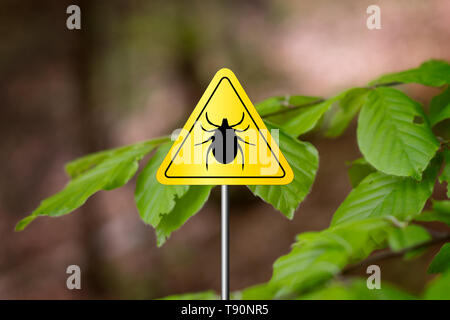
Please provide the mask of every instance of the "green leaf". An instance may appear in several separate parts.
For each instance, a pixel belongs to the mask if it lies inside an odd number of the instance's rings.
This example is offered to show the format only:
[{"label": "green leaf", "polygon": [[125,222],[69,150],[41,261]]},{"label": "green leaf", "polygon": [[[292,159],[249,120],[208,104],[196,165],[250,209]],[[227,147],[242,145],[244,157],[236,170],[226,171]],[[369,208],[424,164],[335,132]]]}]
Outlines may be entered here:
[{"label": "green leaf", "polygon": [[438,201],[432,200],[433,206],[433,210],[431,211],[425,211],[423,212],[415,218],[415,220],[425,222],[431,222],[436,221],[443,222],[450,226],[450,201]]},{"label": "green leaf", "polygon": [[142,142],[107,150],[102,151],[87,155],[83,157],[74,160],[66,164],[65,169],[68,174],[72,179],[89,170],[93,168],[106,160],[125,153],[132,152],[135,150],[145,150],[145,148],[150,147],[152,149],[162,143],[169,141],[169,137],[161,137]]},{"label": "green leaf", "polygon": [[291,252],[275,261],[271,284],[279,289],[274,297],[281,298],[294,294],[299,294],[329,279],[340,272],[346,265],[365,259],[372,251],[384,247],[387,234],[393,226],[387,219],[374,218],[361,221],[354,221],[329,228],[319,232],[308,232],[299,235]]},{"label": "green leaf", "polygon": [[414,219],[414,220],[422,222],[434,222],[436,221],[443,222],[450,226],[450,214],[447,214],[435,211],[424,211]]},{"label": "green leaf", "polygon": [[300,300],[413,300],[417,298],[393,286],[386,283],[382,283],[381,288],[372,290],[368,289],[366,280],[362,279],[352,279],[344,283],[339,281],[334,281],[326,286],[307,294],[300,296]]},{"label": "green leaf", "polygon": [[[418,225],[409,225],[403,228],[394,229],[389,233],[388,240],[389,245],[392,250],[397,252],[407,248],[410,248],[414,246],[425,242],[431,239],[430,235],[426,229]],[[420,249],[418,250],[414,250],[406,253],[405,256],[406,259],[410,259],[416,257],[422,253],[427,249]]]},{"label": "green leaf", "polygon": [[[298,140],[279,130],[279,146],[281,151],[290,165],[294,173],[294,179],[289,185],[268,185],[248,186],[253,193],[272,205],[276,209],[280,211],[291,220],[295,210],[304,199],[309,192],[313,184],[318,167],[318,154],[316,149],[309,143]],[[266,121],[265,124],[269,130],[275,129],[274,126]]]},{"label": "green leaf", "polygon": [[70,213],[85,203],[88,198],[95,193],[101,190],[109,190],[120,187],[128,182],[134,175],[138,168],[138,161],[152,150],[158,144],[153,141],[129,146],[104,158],[100,162],[97,158],[95,165],[89,167],[84,164],[76,168],[73,164],[71,168],[75,171],[69,171],[73,173],[75,178],[69,182],[63,190],[48,198],[41,202],[40,206],[29,216],[19,222],[16,227],[17,231],[23,230],[29,223],[39,216],[47,216],[56,217]]},{"label": "green leaf", "polygon": [[338,281],[333,281],[325,286],[318,289],[312,291],[312,292],[301,295],[298,299],[301,300],[358,300],[358,294],[347,284],[342,283]]},{"label": "green leaf", "polygon": [[349,170],[348,168],[348,173],[352,187],[356,188],[363,179],[370,174],[376,171],[364,158],[360,158],[351,162]]},{"label": "green leaf", "polygon": [[450,273],[450,243],[447,243],[442,246],[440,250],[434,258],[431,263],[427,271],[427,272],[432,274],[435,273],[443,273],[449,271]]},{"label": "green leaf", "polygon": [[428,86],[440,86],[450,83],[450,66],[447,62],[438,60],[430,60],[423,63],[417,68],[412,69],[400,72],[388,74],[381,77],[371,82],[370,85],[377,85],[395,82],[408,83],[417,83],[422,84]]},{"label": "green leaf", "polygon": [[151,225],[155,228],[158,226],[163,216],[171,212],[175,207],[177,198],[181,198],[188,190],[190,186],[176,185],[161,185],[156,179],[156,172],[161,163],[170,149],[170,144],[168,143],[159,147],[156,153],[149,161],[138,177],[135,192],[135,199],[140,216],[144,222]]},{"label": "green leaf", "polygon": [[449,197],[450,199],[450,150],[448,149],[444,149],[443,151],[444,159],[445,163],[444,168],[439,178],[439,182],[441,183],[446,182],[447,184],[447,197]]},{"label": "green leaf", "polygon": [[411,176],[420,181],[423,172],[440,146],[432,132],[427,119],[420,105],[398,90],[391,88],[377,88],[370,93],[367,100],[360,113],[358,122],[357,135],[359,147],[366,160],[378,170],[388,174],[400,176]]},{"label": "green leaf", "polygon": [[364,104],[370,91],[366,88],[354,88],[347,91],[343,97],[339,102],[339,106],[337,111],[332,116],[327,131],[325,132],[325,136],[330,137],[336,137],[342,134],[359,111]]},{"label": "green leaf", "polygon": [[187,220],[201,209],[209,197],[212,186],[205,186],[202,185],[198,186],[190,186],[188,191],[176,201],[174,208],[168,213],[162,216],[161,220],[156,228],[158,246],[162,246],[171,233],[182,226]]},{"label": "green leaf", "polygon": [[265,283],[263,283],[249,287],[245,289],[240,292],[236,293],[236,296],[243,300],[269,300],[273,299],[276,293],[277,289],[275,286],[274,286],[269,282]]},{"label": "green leaf", "polygon": [[431,239],[430,235],[426,229],[418,225],[409,225],[405,227],[392,230],[388,237],[388,241],[390,248],[394,251],[400,251],[406,248],[412,247],[416,245],[427,241]]},{"label": "green leaf", "polygon": [[450,300],[450,271],[448,271],[432,280],[427,286],[424,296],[425,299],[430,300]]},{"label": "green leaf", "polygon": [[158,247],[163,245],[171,233],[183,225],[188,219],[199,211],[207,200],[213,186],[194,186],[162,185],[156,179],[156,172],[170,148],[170,144],[164,144],[159,148],[138,177],[135,192],[135,199],[141,217],[144,222],[153,226],[156,230]]},{"label": "green leaf", "polygon": [[430,105],[429,119],[432,126],[446,119],[450,119],[450,87],[447,87],[442,93],[432,98]]},{"label": "green leaf", "polygon": [[363,220],[372,217],[378,217],[390,215],[394,216],[400,220],[410,220],[421,212],[427,200],[431,195],[433,190],[435,179],[440,166],[440,159],[438,158],[431,162],[429,168],[425,171],[423,179],[420,182],[410,178],[399,177],[387,175],[380,172],[376,172],[369,175],[353,190],[350,193],[334,214],[331,225],[335,225],[349,221]]},{"label": "green leaf", "polygon": [[302,108],[299,109],[293,112],[289,113],[289,118],[281,125],[281,129],[293,136],[297,137],[313,129],[324,113],[330,108],[332,104],[340,99],[345,95],[346,91],[344,91],[336,96],[317,104]]},{"label": "green leaf", "polygon": [[219,296],[213,291],[203,291],[205,292],[191,293],[181,294],[168,296],[160,299],[161,300],[219,300]]},{"label": "green leaf", "polygon": [[433,200],[433,209],[437,211],[438,212],[445,214],[450,215],[450,200],[445,200],[441,201]]},{"label": "green leaf", "polygon": [[275,113],[289,113],[297,108],[305,105],[308,106],[322,99],[320,97],[316,97],[296,95],[292,96],[286,95],[288,96],[278,96],[269,98],[255,105],[255,107],[261,117],[265,117]]}]

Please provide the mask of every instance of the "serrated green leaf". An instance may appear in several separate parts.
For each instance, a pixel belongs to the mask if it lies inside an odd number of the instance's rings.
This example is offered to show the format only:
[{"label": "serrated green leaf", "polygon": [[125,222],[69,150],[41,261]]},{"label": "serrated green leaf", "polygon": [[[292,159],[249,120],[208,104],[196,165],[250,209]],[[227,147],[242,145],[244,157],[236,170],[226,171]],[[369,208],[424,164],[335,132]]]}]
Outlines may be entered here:
[{"label": "serrated green leaf", "polygon": [[74,160],[66,164],[65,169],[69,176],[73,179],[85,172],[93,168],[101,163],[106,160],[125,153],[129,152],[133,152],[133,150],[145,150],[145,148],[150,147],[152,149],[162,143],[166,142],[170,140],[168,137],[160,137],[162,138],[157,138],[117,148],[102,151],[90,154]]},{"label": "serrated green leaf", "polygon": [[412,69],[400,72],[393,73],[385,75],[371,82],[370,85],[376,85],[390,83],[394,82],[409,83],[417,83],[429,86],[441,86],[450,83],[450,66],[447,62],[439,60],[430,60],[423,63],[417,68]]},{"label": "serrated green leaf", "polygon": [[370,92],[368,98],[359,115],[357,133],[359,147],[366,160],[378,170],[388,174],[400,176],[411,176],[420,181],[423,172],[439,148],[439,144],[432,132],[427,119],[420,105],[398,90],[391,88],[377,88]]},{"label": "serrated green leaf", "polygon": [[351,162],[349,170],[348,168],[348,173],[352,187],[356,188],[363,179],[368,175],[376,171],[364,158],[360,158]]},{"label": "serrated green leaf", "polygon": [[450,271],[447,271],[434,279],[428,284],[424,296],[425,299],[430,300],[450,300]]},{"label": "serrated green leaf", "polygon": [[432,204],[433,208],[431,211],[425,211],[423,212],[415,218],[415,220],[425,222],[429,222],[436,221],[443,222],[450,226],[450,201],[438,201],[432,200],[433,206]]},{"label": "serrated green leaf", "polygon": [[450,199],[450,150],[448,149],[444,149],[443,153],[444,157],[444,161],[445,163],[444,168],[440,176],[439,177],[439,182],[441,183],[446,182],[447,184],[447,197],[449,197]]},{"label": "serrated green leaf", "polygon": [[168,152],[170,148],[170,144],[168,143],[160,146],[153,157],[149,161],[143,170],[139,175],[137,180],[135,192],[135,199],[140,216],[144,222],[151,225],[156,229],[163,216],[171,212],[175,207],[177,198],[181,198],[188,190],[190,186],[176,185],[163,185],[158,182],[156,178],[156,173],[158,168]]},{"label": "serrated green leaf", "polygon": [[280,258],[275,262],[271,284],[279,289],[274,297],[280,298],[288,296],[294,293],[299,294],[329,279],[338,273],[347,265],[364,259],[374,250],[384,247],[387,234],[393,226],[387,219],[374,218],[361,221],[354,221],[326,229],[319,232],[309,232],[299,235],[296,243],[290,253]]},{"label": "serrated green leaf", "polygon": [[330,137],[336,137],[342,134],[359,111],[362,106],[365,102],[369,93],[369,89],[365,88],[354,88],[347,91],[343,97],[339,102],[339,105],[337,111],[331,117],[330,123],[326,132],[325,131],[325,136]]},{"label": "serrated green leaf", "polygon": [[432,126],[446,119],[450,119],[450,87],[447,87],[442,93],[432,98],[430,104],[429,119]]},{"label": "serrated green leaf", "polygon": [[[403,228],[394,229],[390,232],[388,237],[388,241],[390,248],[394,251],[400,251],[404,249],[409,248],[414,246],[425,242],[431,239],[430,235],[426,229],[418,225],[409,225]],[[414,258],[423,253],[425,249],[418,249],[406,253],[404,258],[409,259]]]},{"label": "serrated green leaf", "polygon": [[450,243],[445,243],[441,248],[432,261],[427,271],[427,272],[432,274],[435,273],[443,273],[449,271],[450,273]]},{"label": "serrated green leaf", "polygon": [[345,222],[389,215],[393,216],[400,220],[410,220],[419,214],[422,210],[427,200],[431,195],[433,190],[435,179],[440,166],[441,159],[437,158],[431,162],[429,168],[425,171],[423,179],[420,182],[410,178],[399,177],[387,175],[380,172],[376,172],[369,175],[353,190],[350,193],[334,214],[331,225],[336,225]]},{"label": "serrated green leaf", "polygon": [[162,216],[161,220],[156,228],[157,240],[158,246],[162,246],[171,233],[181,227],[189,218],[197,213],[203,206],[209,197],[212,186],[198,185],[200,186],[190,186],[188,191],[176,201],[174,208],[168,213]]},{"label": "serrated green leaf", "polygon": [[[95,193],[101,190],[109,190],[123,186],[126,183],[134,176],[138,168],[138,161],[156,147],[157,143],[151,142],[147,142],[126,147],[105,157],[100,162],[97,158],[96,165],[88,167],[84,165],[75,170],[75,166],[72,167],[75,178],[69,182],[63,190],[48,198],[41,202],[40,206],[29,216],[20,221],[16,226],[17,231],[22,230],[38,216],[45,216],[56,217],[70,213],[85,203],[88,198]],[[78,170],[82,167],[82,171]]]},{"label": "serrated green leaf", "polygon": [[289,119],[282,124],[281,127],[285,132],[293,136],[297,137],[313,129],[322,116],[339,97],[334,97],[318,104],[299,109],[289,114]]},{"label": "serrated green leaf", "polygon": [[[304,199],[309,192],[313,184],[318,167],[318,154],[316,149],[309,143],[300,141],[288,135],[281,130],[279,132],[279,146],[281,151],[290,165],[294,173],[294,179],[289,185],[270,185],[248,186],[253,193],[272,205],[273,207],[281,212],[290,219],[292,218],[295,210]],[[266,121],[265,124],[269,130],[275,129],[275,126]]]},{"label": "serrated green leaf", "polygon": [[316,97],[296,95],[291,96],[287,95],[288,96],[277,96],[269,98],[255,105],[255,107],[261,117],[269,116],[274,113],[278,113],[291,112],[297,108],[304,105],[308,106],[309,105],[320,100],[320,97]]},{"label": "serrated green leaf", "polygon": [[163,185],[158,182],[156,178],[156,172],[170,148],[170,144],[165,144],[160,147],[141,173],[138,178],[135,193],[135,199],[141,217],[144,222],[153,226],[156,230],[158,247],[163,245],[167,238],[174,231],[183,225],[187,220],[201,209],[208,198],[211,190],[213,186],[177,186]]},{"label": "serrated green leaf", "polygon": [[213,291],[203,291],[205,292],[192,293],[180,294],[168,296],[160,299],[161,300],[219,300],[219,296]]},{"label": "serrated green leaf", "polygon": [[302,296],[298,299],[305,300],[413,300],[417,298],[387,283],[383,282],[380,289],[369,290],[365,279],[352,279],[344,283],[339,281],[335,281],[324,287]]}]

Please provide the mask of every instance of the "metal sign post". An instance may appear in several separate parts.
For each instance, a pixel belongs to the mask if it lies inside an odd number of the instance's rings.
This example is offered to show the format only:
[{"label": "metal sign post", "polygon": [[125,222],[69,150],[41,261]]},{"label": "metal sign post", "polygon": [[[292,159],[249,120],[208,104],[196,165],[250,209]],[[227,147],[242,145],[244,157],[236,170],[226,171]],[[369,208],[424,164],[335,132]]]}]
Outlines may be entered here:
[{"label": "metal sign post", "polygon": [[222,300],[229,300],[229,210],[228,189],[228,185],[222,185],[221,188],[221,292]]}]

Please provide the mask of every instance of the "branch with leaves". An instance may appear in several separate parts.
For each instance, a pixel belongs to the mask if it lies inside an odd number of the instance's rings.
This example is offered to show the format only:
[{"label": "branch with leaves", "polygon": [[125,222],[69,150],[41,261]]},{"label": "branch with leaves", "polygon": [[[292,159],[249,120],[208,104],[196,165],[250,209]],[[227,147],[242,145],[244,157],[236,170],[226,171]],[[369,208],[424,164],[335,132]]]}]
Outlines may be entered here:
[{"label": "branch with leaves", "polygon": [[[353,265],[363,262],[376,250],[389,248],[394,256],[406,256],[435,242],[427,230],[411,221],[444,223],[450,226],[450,200],[432,200],[432,210],[422,211],[431,198],[436,182],[447,183],[447,197],[450,197],[450,147],[449,138],[450,100],[450,65],[444,61],[430,60],[416,68],[382,76],[365,86],[346,90],[328,99],[299,95],[268,98],[255,106],[269,128],[280,128],[279,145],[295,174],[293,182],[284,186],[248,186],[253,193],[291,219],[295,211],[310,191],[318,169],[318,152],[311,143],[298,139],[311,130],[319,130],[327,137],[338,137],[345,131],[354,118],[358,116],[357,141],[363,157],[352,162],[349,173],[353,189],[335,212],[329,228],[318,232],[308,232],[299,234],[290,253],[279,258],[273,266],[273,276],[269,281],[234,293],[234,298],[247,299],[308,298],[391,299],[415,298],[389,285],[376,293],[368,291],[363,280],[356,279],[343,283],[338,276]],[[200,210],[208,198],[213,186],[165,186],[156,181],[156,171],[170,146],[170,137],[162,137],[89,155],[68,163],[66,170],[71,179],[63,190],[44,200],[36,210],[17,224],[16,230],[22,230],[32,221],[40,216],[58,217],[72,212],[84,204],[89,197],[101,190],[110,190],[123,186],[136,174],[141,158],[155,151],[136,180],[135,199],[142,220],[156,229],[158,246],[162,246],[169,236]],[[450,246],[446,243],[430,265],[429,272],[442,274],[429,284],[422,298],[450,298]],[[441,88],[440,93],[431,99],[428,114],[419,103],[393,86],[414,83]],[[169,298],[216,298],[215,293],[209,291],[204,293],[175,296]],[[440,242],[449,242],[446,236]]]}]

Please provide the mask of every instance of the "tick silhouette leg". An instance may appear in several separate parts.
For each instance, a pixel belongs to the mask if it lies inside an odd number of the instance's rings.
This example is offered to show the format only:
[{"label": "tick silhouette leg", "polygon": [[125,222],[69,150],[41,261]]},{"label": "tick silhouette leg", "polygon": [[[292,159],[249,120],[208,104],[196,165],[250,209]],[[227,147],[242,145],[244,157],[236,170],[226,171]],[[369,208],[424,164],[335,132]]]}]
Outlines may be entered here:
[{"label": "tick silhouette leg", "polygon": [[239,130],[235,129],[235,132],[243,132],[248,130],[249,128],[249,124],[245,129],[241,130]]},{"label": "tick silhouette leg", "polygon": [[212,132],[216,131],[216,129],[210,130],[205,129],[201,124],[201,129],[204,131],[209,133]]},{"label": "tick silhouette leg", "polygon": [[207,150],[206,157],[206,168],[208,171],[208,162],[209,154],[213,147],[212,143],[208,148]]},{"label": "tick silhouette leg", "polygon": [[244,156],[243,151],[240,145],[238,144],[237,143],[237,147],[241,155],[242,159],[242,171],[244,168]]},{"label": "tick silhouette leg", "polygon": [[237,139],[240,141],[250,145],[255,146],[255,144],[248,142],[241,138],[242,137],[237,136]]},{"label": "tick silhouette leg", "polygon": [[241,120],[237,123],[233,125],[229,126],[232,128],[236,126],[237,126],[243,122],[244,118],[244,114],[243,112]]},{"label": "tick silhouette leg", "polygon": [[206,112],[205,116],[206,114],[206,119],[209,124],[215,127],[219,128],[220,126],[213,123],[209,120],[208,115]]},{"label": "tick silhouette leg", "polygon": [[209,141],[213,141],[214,140],[214,136],[211,136],[211,137],[204,141],[199,143],[195,144],[195,146],[200,145],[201,145],[208,142]]}]

